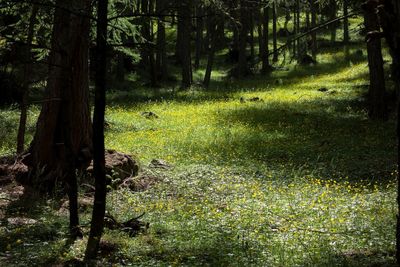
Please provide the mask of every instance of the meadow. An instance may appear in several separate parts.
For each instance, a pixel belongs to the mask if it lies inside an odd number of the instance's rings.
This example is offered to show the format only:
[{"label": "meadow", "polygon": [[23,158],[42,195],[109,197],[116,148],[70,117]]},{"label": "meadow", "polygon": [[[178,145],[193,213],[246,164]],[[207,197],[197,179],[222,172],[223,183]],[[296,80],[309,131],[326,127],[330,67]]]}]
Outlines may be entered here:
[{"label": "meadow", "polygon": [[[368,87],[368,68],[365,56],[356,55],[357,46],[351,48],[351,59],[345,59],[342,50],[321,52],[318,65],[303,67],[290,65],[267,76],[256,75],[240,81],[224,79],[227,70],[223,66],[215,70],[211,87],[207,90],[195,86],[186,92],[173,87],[154,92],[139,87],[127,91],[111,90],[108,95],[106,147],[134,155],[140,162],[143,174],[156,177],[157,182],[145,190],[135,191],[120,189],[110,191],[107,201],[107,212],[122,221],[145,213],[141,220],[150,223],[149,230],[131,238],[125,233],[106,229],[104,239],[111,249],[102,251],[104,264],[115,266],[394,266],[396,197],[395,171],[396,148],[394,117],[385,122],[370,121],[367,116],[365,95]],[[36,223],[10,227],[5,218],[0,227],[0,265],[15,266],[44,266],[65,263],[73,265],[73,260],[83,258],[86,238],[68,245],[68,214],[59,212],[59,201],[51,198],[34,204],[9,206],[4,212],[9,217],[20,215],[35,219]],[[19,111],[14,106],[0,110],[0,155],[12,153]],[[33,106],[29,114],[28,142],[32,135],[39,107]],[[152,159],[162,159],[174,167],[167,169],[155,169],[148,166]],[[89,230],[90,210],[82,210],[82,223],[85,234]],[[147,119],[141,113],[152,111],[158,118]],[[205,70],[198,70],[194,77],[200,77]],[[11,197],[3,192],[0,196],[3,200]]]}]

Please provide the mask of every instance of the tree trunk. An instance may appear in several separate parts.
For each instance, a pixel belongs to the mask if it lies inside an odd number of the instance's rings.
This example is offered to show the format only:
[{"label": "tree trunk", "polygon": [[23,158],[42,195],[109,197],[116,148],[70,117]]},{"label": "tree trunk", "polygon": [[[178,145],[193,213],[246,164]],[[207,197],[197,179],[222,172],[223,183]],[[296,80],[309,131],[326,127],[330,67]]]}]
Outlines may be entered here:
[{"label": "tree trunk", "polygon": [[349,28],[348,13],[348,8],[349,0],[343,0],[343,14],[345,17],[343,21],[343,41],[345,52],[345,57],[348,58],[349,56],[349,39],[350,41],[349,32]]},{"label": "tree trunk", "polygon": [[88,61],[89,21],[87,17],[75,15],[65,11],[72,7],[85,11],[89,14],[91,0],[76,0],[66,3],[61,0],[56,0],[56,6],[62,7],[55,10],[51,50],[49,58],[49,72],[45,96],[37,124],[35,136],[31,144],[26,162],[30,168],[31,174],[28,183],[43,191],[51,191],[57,182],[69,172],[66,168],[67,164],[60,159],[65,158],[65,150],[71,156],[70,160],[79,167],[85,165],[90,161],[91,141],[92,135],[89,106]]},{"label": "tree trunk", "polygon": [[20,116],[18,132],[17,141],[17,154],[20,154],[24,152],[25,135],[27,118],[28,100],[32,68],[31,47],[33,39],[34,30],[35,22],[38,11],[38,5],[33,4],[29,20],[29,24],[28,28],[26,44],[25,56],[26,64],[25,62],[23,73],[24,81],[22,86],[23,94],[22,100],[20,106],[21,111]]},{"label": "tree trunk", "polygon": [[85,254],[85,261],[90,261],[96,257],[103,230],[106,204],[106,184],[105,161],[104,127],[104,122],[106,99],[105,95],[106,87],[106,82],[107,58],[106,54],[107,48],[107,18],[108,0],[99,0],[97,10],[98,10],[97,33],[97,51],[95,89],[95,103],[93,123],[93,153],[95,184],[95,196],[91,224],[91,228]]},{"label": "tree trunk", "polygon": [[[337,5],[336,0],[331,0],[329,3],[329,20],[332,20],[336,18],[337,10]],[[337,23],[334,23],[329,26],[331,33],[331,43],[334,43],[336,40],[336,33]]]},{"label": "tree trunk", "polygon": [[195,61],[194,66],[197,70],[198,69],[200,65],[200,60],[201,56],[203,53],[203,46],[204,48],[203,39],[203,35],[204,21],[202,15],[203,17],[203,11],[202,7],[198,4],[196,8],[196,17],[197,15],[196,22],[196,44]]},{"label": "tree trunk", "polygon": [[[382,54],[381,47],[381,39],[371,39],[367,42],[368,62],[370,76],[369,97],[369,114],[370,118],[375,119],[387,119],[387,108],[385,86],[385,82],[383,64]],[[373,12],[365,11],[364,15],[364,19],[365,25],[367,32],[379,31],[380,28],[377,15]]]},{"label": "tree trunk", "polygon": [[248,73],[247,56],[246,54],[247,40],[249,29],[248,20],[249,22],[249,15],[248,17],[249,7],[248,2],[245,0],[241,0],[240,3],[240,20],[239,41],[238,60],[238,64],[235,70],[235,76],[238,77],[242,77],[247,75]]},{"label": "tree trunk", "polygon": [[191,0],[182,0],[179,6],[178,13],[178,35],[180,32],[180,38],[179,51],[180,59],[182,66],[182,81],[181,86],[183,89],[191,87],[192,81],[192,77],[191,54]]},{"label": "tree trunk", "polygon": [[259,44],[260,50],[259,52],[262,63],[261,73],[264,74],[268,73],[271,69],[271,67],[269,61],[269,10],[268,6],[266,6],[261,10],[260,15],[259,32],[258,30],[259,38]]},{"label": "tree trunk", "polygon": [[[316,62],[317,54],[317,35],[316,31],[313,31],[311,34],[311,51],[312,57]],[[317,16],[316,12],[317,12],[315,4],[315,0],[310,0],[310,4],[311,20],[311,27],[312,29],[316,27],[316,22]]]},{"label": "tree trunk", "polygon": [[[49,59],[49,73],[45,97],[37,124],[37,129],[25,162],[29,166],[30,174],[28,181],[22,181],[43,192],[51,192],[59,181],[64,183],[68,192],[70,209],[70,229],[72,237],[79,235],[79,222],[78,215],[76,169],[87,165],[91,158],[90,154],[91,148],[91,124],[88,98],[89,94],[88,83],[88,48],[90,23],[87,17],[75,15],[67,11],[71,6],[89,14],[91,0],[80,1],[76,0],[68,2],[57,0],[55,9],[52,39],[52,47]],[[89,153],[81,153],[86,150]]]},{"label": "tree trunk", "polygon": [[272,8],[273,26],[273,62],[277,62],[278,60],[278,56],[277,39],[277,15],[276,4],[274,0]]},{"label": "tree trunk", "polygon": [[377,2],[367,1],[367,5],[364,6],[367,12],[377,13],[376,12],[379,7],[379,13],[380,24],[383,30],[383,34],[389,47],[390,52],[392,59],[392,77],[395,83],[397,90],[397,201],[397,213],[396,236],[396,254],[397,264],[400,265],[400,95],[398,90],[400,89],[400,2],[396,0],[389,0],[378,4]]},{"label": "tree trunk", "polygon": [[218,36],[216,27],[218,26],[217,21],[216,23],[217,18],[215,18],[215,17],[210,19],[209,28],[208,30],[210,34],[211,40],[210,44],[211,43],[208,54],[208,58],[206,70],[203,82],[204,87],[207,88],[209,87],[211,76],[214,60],[215,53],[216,49]]},{"label": "tree trunk", "polygon": [[[254,32],[254,17],[255,16],[251,15],[249,21],[249,34],[250,52],[250,60],[251,64],[253,64],[255,55],[255,49]],[[255,8],[252,6],[249,11],[252,15],[253,14],[256,12],[256,8]]]},{"label": "tree trunk", "polygon": [[[157,44],[156,65],[157,73],[161,80],[165,81],[168,77],[167,64],[166,38],[166,31],[164,21],[164,17],[160,16],[157,23]],[[156,5],[156,13],[159,14],[166,14],[166,7],[165,0],[157,0]]]}]

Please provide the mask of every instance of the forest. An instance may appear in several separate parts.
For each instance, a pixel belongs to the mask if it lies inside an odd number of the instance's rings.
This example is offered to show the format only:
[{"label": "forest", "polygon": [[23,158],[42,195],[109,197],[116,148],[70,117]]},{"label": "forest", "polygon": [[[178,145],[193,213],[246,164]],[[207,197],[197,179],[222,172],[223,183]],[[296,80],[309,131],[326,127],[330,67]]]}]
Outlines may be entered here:
[{"label": "forest", "polygon": [[400,2],[395,0],[36,0],[0,0],[0,266],[400,266],[400,104]]}]

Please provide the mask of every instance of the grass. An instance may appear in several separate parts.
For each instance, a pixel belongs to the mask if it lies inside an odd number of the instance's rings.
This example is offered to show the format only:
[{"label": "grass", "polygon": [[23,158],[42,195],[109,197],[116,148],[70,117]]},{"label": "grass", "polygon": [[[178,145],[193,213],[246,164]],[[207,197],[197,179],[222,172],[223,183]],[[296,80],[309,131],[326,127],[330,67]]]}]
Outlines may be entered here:
[{"label": "grass", "polygon": [[[341,52],[332,54],[327,51],[320,55],[318,66],[304,68],[291,65],[287,71],[276,71],[270,76],[255,76],[239,81],[228,81],[217,77],[208,91],[196,88],[186,91],[166,89],[155,95],[143,90],[110,93],[106,117],[109,125],[106,135],[107,147],[137,155],[145,169],[151,159],[163,159],[176,166],[172,171],[153,171],[162,181],[143,192],[133,192],[126,189],[114,190],[108,195],[107,210],[121,221],[145,212],[143,220],[151,224],[148,231],[133,239],[118,231],[106,231],[104,239],[117,245],[118,250],[100,261],[99,265],[107,264],[138,266],[388,266],[394,265],[395,219],[396,210],[395,201],[395,130],[393,117],[387,122],[374,122],[367,119],[365,100],[368,70],[365,58],[356,58],[351,62],[344,60]],[[57,205],[50,201],[30,210],[20,212],[20,216],[30,216],[36,210],[37,225],[10,228],[4,220],[0,228],[0,265],[21,266],[28,264],[42,266],[82,258],[86,239],[70,244],[66,243],[67,229],[67,216],[55,212]],[[11,153],[13,149],[17,111],[13,108],[0,110],[1,128],[0,154]],[[28,133],[32,135],[38,108],[32,108]],[[151,111],[159,115],[159,119],[146,119],[140,114],[145,111]],[[90,212],[82,213],[83,225],[87,235]],[[262,101],[240,103],[240,98],[260,97]],[[222,66],[216,70],[222,78],[225,70]],[[317,90],[326,86],[327,92]]]}]

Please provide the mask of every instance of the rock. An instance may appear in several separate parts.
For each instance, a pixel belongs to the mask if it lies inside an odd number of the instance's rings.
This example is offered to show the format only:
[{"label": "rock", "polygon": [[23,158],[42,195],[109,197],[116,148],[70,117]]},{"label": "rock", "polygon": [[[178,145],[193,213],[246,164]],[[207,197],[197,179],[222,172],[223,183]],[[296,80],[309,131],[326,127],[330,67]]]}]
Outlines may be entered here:
[{"label": "rock", "polygon": [[144,191],[158,182],[159,182],[159,178],[152,175],[142,174],[136,177],[130,177],[125,179],[120,186],[120,188],[128,188],[133,191]]},{"label": "rock", "polygon": [[[94,201],[93,197],[78,197],[78,203],[79,211],[82,212],[89,210],[93,205],[93,201]],[[65,200],[67,201],[64,201],[59,210],[59,213],[63,214],[67,214],[69,211],[69,200]]]},{"label": "rock", "polygon": [[[115,179],[120,179],[122,180],[128,177],[137,176],[139,171],[139,163],[132,156],[113,150],[107,150],[105,154],[106,168],[106,173],[111,176]],[[93,172],[93,160],[87,170],[91,175]]]},{"label": "rock", "polygon": [[149,166],[150,168],[154,168],[167,169],[165,170],[171,169],[174,167],[165,161],[161,159],[154,159],[150,162]]}]

